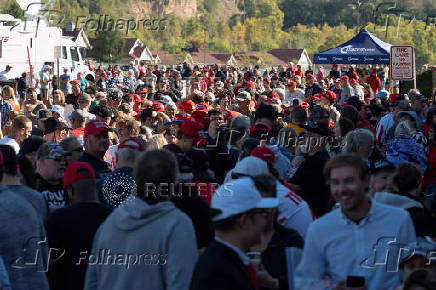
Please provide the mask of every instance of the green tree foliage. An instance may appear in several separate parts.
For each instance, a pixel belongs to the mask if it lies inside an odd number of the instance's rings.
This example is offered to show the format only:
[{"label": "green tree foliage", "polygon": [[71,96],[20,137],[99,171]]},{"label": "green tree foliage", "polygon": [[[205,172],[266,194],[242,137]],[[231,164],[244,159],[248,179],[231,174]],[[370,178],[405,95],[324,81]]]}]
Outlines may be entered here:
[{"label": "green tree foliage", "polygon": [[[436,0],[359,0],[363,3],[357,12],[356,0],[313,0],[309,1],[291,0],[252,0],[238,1],[240,11],[235,13],[225,21],[217,15],[222,13],[223,1],[209,0],[197,0],[199,14],[183,19],[172,16],[165,16],[165,28],[161,30],[152,30],[142,29],[129,32],[128,37],[139,37],[151,50],[166,50],[184,58],[179,52],[189,43],[201,43],[200,48],[212,52],[266,51],[275,48],[305,48],[311,54],[332,48],[352,38],[355,34],[358,11],[360,16],[360,28],[364,27],[386,42],[400,45],[413,45],[415,49],[417,66],[427,63],[436,63],[436,26],[426,26],[425,21],[427,15],[436,15]],[[64,12],[65,21],[60,25],[64,25],[69,21],[76,21],[78,15],[96,19],[103,13],[114,19],[131,19],[128,6],[141,0],[56,0],[56,8]],[[102,48],[124,47],[118,44],[120,35],[111,36],[86,30],[88,37],[104,39]],[[396,9],[388,10],[393,4],[379,6],[384,2],[397,2]],[[8,3],[16,4],[14,0],[8,0]],[[400,19],[399,14],[407,14]],[[106,51],[101,57],[109,55]],[[143,14],[143,18],[149,17]],[[116,54],[112,53],[114,59]]]},{"label": "green tree foliage", "polygon": [[122,57],[124,52],[125,42],[121,33],[116,31],[98,31],[96,35],[95,49],[95,58],[103,62],[118,62]]},{"label": "green tree foliage", "polygon": [[9,14],[15,17],[16,18],[24,20],[24,14],[17,2],[14,0],[9,0],[4,4],[4,8],[0,10],[0,13],[3,14]]}]

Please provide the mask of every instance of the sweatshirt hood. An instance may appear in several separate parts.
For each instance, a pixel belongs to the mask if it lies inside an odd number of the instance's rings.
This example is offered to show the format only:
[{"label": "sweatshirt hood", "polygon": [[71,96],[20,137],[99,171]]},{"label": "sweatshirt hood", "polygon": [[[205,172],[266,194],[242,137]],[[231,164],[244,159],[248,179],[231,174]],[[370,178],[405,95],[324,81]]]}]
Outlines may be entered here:
[{"label": "sweatshirt hood", "polygon": [[137,197],[133,197],[132,199],[116,209],[113,213],[113,221],[116,227],[124,231],[131,231],[135,230],[140,227],[150,224],[157,220],[161,217],[167,214],[176,209],[173,203],[169,201],[160,202],[152,205],[147,204],[146,202],[141,199]]},{"label": "sweatshirt hood", "polygon": [[374,197],[374,199],[378,202],[396,207],[399,207],[405,209],[416,207],[423,208],[423,205],[409,197],[398,194],[391,193],[385,192],[377,192]]}]

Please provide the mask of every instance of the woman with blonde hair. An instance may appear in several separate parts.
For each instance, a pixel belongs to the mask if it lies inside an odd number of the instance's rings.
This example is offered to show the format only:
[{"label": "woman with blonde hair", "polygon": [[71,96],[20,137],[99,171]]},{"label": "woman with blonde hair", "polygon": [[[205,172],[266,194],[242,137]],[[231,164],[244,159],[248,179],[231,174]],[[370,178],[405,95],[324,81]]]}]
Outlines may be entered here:
[{"label": "woman with blonde hair", "polygon": [[163,135],[164,134],[156,134],[152,136],[149,141],[149,147],[148,145],[149,150],[161,150],[164,146],[168,144],[168,143]]},{"label": "woman with blonde hair", "polygon": [[2,96],[4,100],[8,101],[8,103],[10,103],[14,110],[15,111],[20,111],[20,107],[18,103],[17,103],[15,99],[15,95],[14,91],[12,87],[8,85],[4,85],[2,89]]}]

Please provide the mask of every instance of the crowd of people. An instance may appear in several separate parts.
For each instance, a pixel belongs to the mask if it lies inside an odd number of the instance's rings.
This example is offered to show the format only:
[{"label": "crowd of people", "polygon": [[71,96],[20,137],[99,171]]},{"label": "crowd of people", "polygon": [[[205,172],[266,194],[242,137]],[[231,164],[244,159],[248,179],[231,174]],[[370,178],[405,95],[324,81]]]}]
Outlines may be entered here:
[{"label": "crowd of people", "polygon": [[44,66],[39,76],[31,78],[24,72],[16,87],[3,85],[0,104],[1,122],[0,159],[0,288],[5,289],[210,289],[436,289],[436,216],[436,110],[434,96],[424,96],[417,88],[401,95],[397,84],[389,80],[386,66],[332,66],[328,74],[320,67],[317,73],[292,64],[269,69],[213,65],[195,66],[185,63],[166,67],[131,63],[128,72],[122,72],[118,65],[92,67],[95,77],[72,76],[66,68],[58,80],[51,75],[51,66]]}]

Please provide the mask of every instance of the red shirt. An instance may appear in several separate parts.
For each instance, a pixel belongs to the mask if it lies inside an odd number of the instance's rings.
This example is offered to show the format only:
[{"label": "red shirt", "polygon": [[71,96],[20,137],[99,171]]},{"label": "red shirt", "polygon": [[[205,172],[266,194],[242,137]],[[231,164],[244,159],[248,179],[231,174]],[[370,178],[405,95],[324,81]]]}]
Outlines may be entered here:
[{"label": "red shirt", "polygon": [[201,182],[193,181],[194,185],[196,186],[198,191],[200,195],[208,204],[210,207],[212,197],[215,190],[215,189],[214,185],[209,182]]},{"label": "red shirt", "polygon": [[433,146],[433,147],[430,151],[427,158],[428,166],[426,171],[424,175],[423,184],[427,185],[428,184],[436,184],[436,146]]},{"label": "red shirt", "polygon": [[73,135],[79,140],[83,140],[84,136],[84,128],[77,128],[71,131],[72,136]]}]

